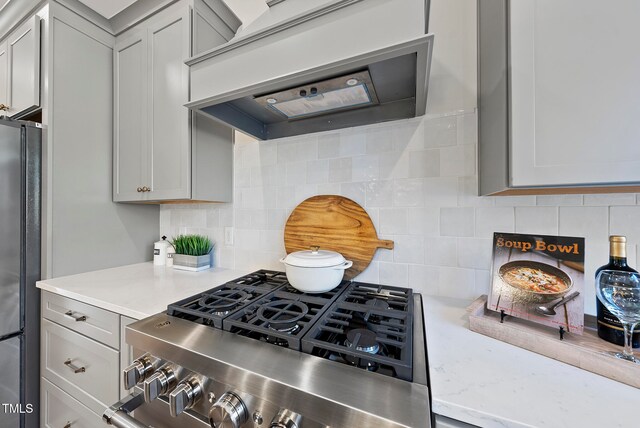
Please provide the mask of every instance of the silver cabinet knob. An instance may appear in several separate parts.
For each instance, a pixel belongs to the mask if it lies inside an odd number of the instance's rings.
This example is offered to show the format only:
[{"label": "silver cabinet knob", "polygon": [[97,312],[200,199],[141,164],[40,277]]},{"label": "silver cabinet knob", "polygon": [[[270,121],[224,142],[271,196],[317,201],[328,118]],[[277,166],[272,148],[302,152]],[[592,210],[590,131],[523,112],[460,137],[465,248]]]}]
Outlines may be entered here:
[{"label": "silver cabinet knob", "polygon": [[142,188],[142,192],[150,192],[151,190],[152,189],[146,186],[143,186]]},{"label": "silver cabinet knob", "polygon": [[170,412],[171,416],[176,417],[185,410],[193,407],[202,396],[202,385],[195,379],[189,379],[178,384],[178,385],[169,395]]},{"label": "silver cabinet knob", "polygon": [[144,381],[144,397],[146,402],[151,402],[160,396],[165,394],[170,390],[174,388],[177,382],[174,371],[169,367],[163,367],[151,375],[149,378]]},{"label": "silver cabinet knob", "polygon": [[143,192],[142,187],[138,187],[137,190],[137,192],[142,192],[142,190]]},{"label": "silver cabinet knob", "polygon": [[270,428],[298,428],[300,425],[302,417],[298,414],[286,409],[281,409],[271,421]]},{"label": "silver cabinet knob", "polygon": [[239,396],[232,392],[225,392],[211,408],[209,412],[209,419],[211,427],[216,428],[238,428],[248,420],[249,414],[245,404]]},{"label": "silver cabinet knob", "polygon": [[154,368],[153,364],[150,358],[146,356],[144,356],[135,360],[131,365],[124,369],[123,374],[124,382],[124,386],[127,390],[132,388],[139,383],[143,381],[153,372]]}]

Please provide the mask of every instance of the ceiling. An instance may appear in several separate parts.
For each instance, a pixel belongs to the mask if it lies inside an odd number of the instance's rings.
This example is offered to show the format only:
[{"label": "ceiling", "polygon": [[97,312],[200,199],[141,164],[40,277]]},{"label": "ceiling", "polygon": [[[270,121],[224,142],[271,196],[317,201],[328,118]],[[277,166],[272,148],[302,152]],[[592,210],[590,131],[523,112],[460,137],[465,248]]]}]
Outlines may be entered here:
[{"label": "ceiling", "polygon": [[[83,3],[101,15],[108,19],[109,19],[135,2],[137,0],[78,0]],[[1,3],[6,0],[0,0],[0,4]]]}]

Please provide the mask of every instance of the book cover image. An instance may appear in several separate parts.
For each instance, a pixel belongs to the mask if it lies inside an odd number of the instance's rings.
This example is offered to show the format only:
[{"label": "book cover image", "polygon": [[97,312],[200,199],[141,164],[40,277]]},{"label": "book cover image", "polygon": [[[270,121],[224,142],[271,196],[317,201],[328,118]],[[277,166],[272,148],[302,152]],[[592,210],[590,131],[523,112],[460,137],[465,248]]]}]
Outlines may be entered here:
[{"label": "book cover image", "polygon": [[488,309],[500,312],[504,310],[506,314],[556,328],[563,327],[567,332],[582,334],[584,326],[584,238],[572,237],[505,233],[494,233],[493,247],[492,281],[491,292],[487,303]]}]

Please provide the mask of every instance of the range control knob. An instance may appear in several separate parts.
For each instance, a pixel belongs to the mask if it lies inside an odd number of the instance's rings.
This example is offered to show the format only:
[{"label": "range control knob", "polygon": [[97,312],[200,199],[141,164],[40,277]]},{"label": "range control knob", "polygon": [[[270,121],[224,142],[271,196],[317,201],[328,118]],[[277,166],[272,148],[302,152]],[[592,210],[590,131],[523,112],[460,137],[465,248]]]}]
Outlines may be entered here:
[{"label": "range control knob", "polygon": [[169,395],[170,412],[171,416],[176,417],[185,410],[194,406],[202,396],[202,387],[198,380],[194,378],[180,382],[174,390]]},{"label": "range control knob", "polygon": [[209,419],[211,427],[216,428],[238,428],[248,420],[249,413],[242,399],[236,394],[232,392],[226,392],[221,396],[211,408],[209,412]]},{"label": "range control knob", "polygon": [[270,428],[299,428],[302,419],[300,415],[290,411],[286,409],[281,409],[271,421]]},{"label": "range control knob", "polygon": [[154,370],[154,366],[151,358],[146,355],[135,360],[131,365],[124,369],[123,373],[124,381],[124,386],[127,390],[132,388],[139,383],[145,380]]},{"label": "range control knob", "polygon": [[171,367],[166,366],[153,373],[150,377],[144,381],[144,397],[146,402],[151,402],[160,396],[165,394],[170,390],[174,388],[177,382],[175,372]]}]

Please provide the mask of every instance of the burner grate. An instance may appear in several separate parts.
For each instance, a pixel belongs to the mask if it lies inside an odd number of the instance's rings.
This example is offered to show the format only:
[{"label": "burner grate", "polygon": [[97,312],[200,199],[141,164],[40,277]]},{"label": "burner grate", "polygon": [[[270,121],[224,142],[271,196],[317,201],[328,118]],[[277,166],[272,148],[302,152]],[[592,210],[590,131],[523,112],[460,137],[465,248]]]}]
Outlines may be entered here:
[{"label": "burner grate", "polygon": [[303,352],[337,361],[411,381],[413,376],[412,371],[413,298],[411,290],[402,288],[359,283],[353,283],[339,298],[335,304],[328,310],[305,336],[302,341]]},{"label": "burner grate", "polygon": [[258,299],[282,287],[287,283],[285,274],[280,272],[261,270],[229,282],[225,284],[174,303],[168,306],[167,314],[222,329],[222,320],[230,314]]},{"label": "burner grate", "polygon": [[301,350],[301,339],[347,286],[348,282],[344,281],[340,286],[328,292],[319,294],[308,294],[302,293],[289,286],[280,289],[258,300],[229,316],[223,322],[223,329],[241,335],[296,350]]}]

